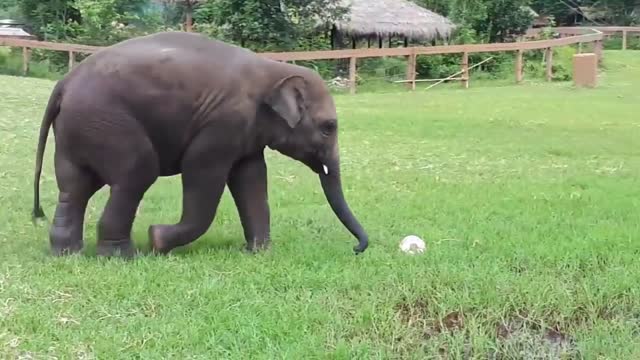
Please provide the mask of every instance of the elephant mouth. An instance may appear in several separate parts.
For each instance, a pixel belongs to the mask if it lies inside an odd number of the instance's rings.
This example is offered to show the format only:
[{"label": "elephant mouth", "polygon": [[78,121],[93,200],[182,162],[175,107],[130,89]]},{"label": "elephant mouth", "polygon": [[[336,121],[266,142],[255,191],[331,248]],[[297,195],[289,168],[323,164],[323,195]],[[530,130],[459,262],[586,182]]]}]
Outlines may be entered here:
[{"label": "elephant mouth", "polygon": [[318,156],[305,157],[305,158],[301,160],[305,165],[309,167],[312,171],[321,176],[323,175],[328,176],[330,173],[331,169],[327,162],[320,160]]}]

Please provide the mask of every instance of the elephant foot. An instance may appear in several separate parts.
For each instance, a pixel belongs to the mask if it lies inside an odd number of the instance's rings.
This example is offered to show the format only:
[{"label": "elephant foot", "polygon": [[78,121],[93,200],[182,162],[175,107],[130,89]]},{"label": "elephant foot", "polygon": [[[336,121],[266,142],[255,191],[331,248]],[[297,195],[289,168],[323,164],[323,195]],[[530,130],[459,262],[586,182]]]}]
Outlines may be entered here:
[{"label": "elephant foot", "polygon": [[67,245],[51,244],[51,252],[53,256],[61,257],[76,254],[81,252],[83,248],[83,243],[72,243]]},{"label": "elephant foot", "polygon": [[65,233],[67,232],[66,229],[58,227],[53,227],[50,233],[50,246],[51,252],[53,256],[62,256],[75,254],[81,252],[83,248],[83,243],[82,239],[77,240],[73,239]]},{"label": "elephant foot", "polygon": [[167,233],[170,227],[166,225],[151,225],[148,230],[149,241],[152,252],[162,254],[166,254],[170,252],[174,247],[170,246],[167,240]]},{"label": "elephant foot", "polygon": [[136,252],[132,242],[130,239],[126,239],[118,241],[99,241],[97,245],[97,255],[101,257],[118,257],[126,259],[130,259],[134,257]]},{"label": "elephant foot", "polygon": [[247,242],[245,249],[246,252],[253,254],[268,250],[271,246],[271,243],[269,239],[264,240],[260,240],[254,239],[252,240]]}]

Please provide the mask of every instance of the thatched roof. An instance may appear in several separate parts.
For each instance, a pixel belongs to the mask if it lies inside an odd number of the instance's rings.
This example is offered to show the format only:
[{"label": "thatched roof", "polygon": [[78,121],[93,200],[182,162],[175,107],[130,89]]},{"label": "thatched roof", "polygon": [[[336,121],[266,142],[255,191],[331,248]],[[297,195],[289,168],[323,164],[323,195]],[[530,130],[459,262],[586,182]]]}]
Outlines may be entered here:
[{"label": "thatched roof", "polygon": [[385,36],[404,37],[417,40],[432,40],[436,38],[449,38],[455,26],[449,19],[422,7],[409,0],[343,0],[345,6],[349,7],[349,12],[342,20],[335,23],[336,30],[345,35],[359,38],[373,36]]}]

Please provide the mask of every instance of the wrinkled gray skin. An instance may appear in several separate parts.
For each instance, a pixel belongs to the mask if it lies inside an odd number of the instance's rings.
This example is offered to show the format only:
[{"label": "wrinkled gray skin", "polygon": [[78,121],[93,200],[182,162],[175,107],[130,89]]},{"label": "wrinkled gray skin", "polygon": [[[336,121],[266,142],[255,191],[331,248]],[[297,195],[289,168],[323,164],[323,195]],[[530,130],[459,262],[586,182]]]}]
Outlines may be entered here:
[{"label": "wrinkled gray skin", "polygon": [[105,185],[109,185],[111,192],[97,227],[98,255],[131,257],[135,252],[130,235],[136,211],[144,194],[159,176],[182,175],[183,206],[181,220],[175,224],[150,226],[148,233],[152,249],[159,253],[166,253],[177,247],[191,243],[208,230],[214,218],[222,193],[227,185],[237,206],[249,251],[267,247],[270,241],[270,215],[267,194],[267,179],[264,149],[269,147],[302,162],[318,174],[327,200],[338,218],[357,239],[356,253],[364,252],[368,245],[368,236],[350,210],[344,198],[341,186],[336,111],[333,100],[319,75],[306,68],[264,59],[247,50],[192,33],[170,32],[131,39],[99,51],[82,62],[54,87],[41,126],[37,155],[34,190],[34,218],[45,217],[39,201],[39,180],[49,126],[53,127],[55,138],[55,173],[59,191],[59,198],[50,232],[51,250],[57,255],[79,252],[83,247],[83,223],[87,202],[93,194]]}]

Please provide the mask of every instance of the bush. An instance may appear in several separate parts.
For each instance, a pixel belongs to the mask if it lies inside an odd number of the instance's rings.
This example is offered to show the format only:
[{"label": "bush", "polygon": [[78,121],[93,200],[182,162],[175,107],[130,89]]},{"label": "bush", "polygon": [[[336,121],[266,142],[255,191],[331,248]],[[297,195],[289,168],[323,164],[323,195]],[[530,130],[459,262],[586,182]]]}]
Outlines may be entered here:
[{"label": "bush", "polygon": [[[13,48],[15,49],[0,49],[0,74],[16,76],[23,76],[23,65],[22,50]],[[55,80],[60,79],[63,75],[63,73],[55,71],[51,71],[48,63],[34,60],[33,57],[29,63],[29,71],[28,76],[33,77],[50,79]]]},{"label": "bush", "polygon": [[[603,42],[604,49],[609,50],[618,50],[622,49],[622,34],[618,34],[607,39]],[[640,50],[640,38],[634,34],[627,34],[627,49],[632,50]]]},{"label": "bush", "polygon": [[554,48],[554,56],[553,75],[553,79],[559,81],[568,81],[572,79],[573,65],[573,57],[577,52],[576,48],[569,46]]}]

